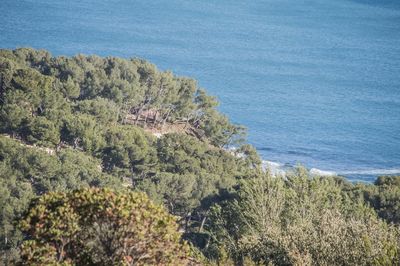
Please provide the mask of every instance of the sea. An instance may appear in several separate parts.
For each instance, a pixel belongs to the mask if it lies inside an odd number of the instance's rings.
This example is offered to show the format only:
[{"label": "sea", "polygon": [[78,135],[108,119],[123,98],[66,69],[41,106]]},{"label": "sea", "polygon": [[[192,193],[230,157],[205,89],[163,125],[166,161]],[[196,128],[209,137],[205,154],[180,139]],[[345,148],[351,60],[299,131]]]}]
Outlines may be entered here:
[{"label": "sea", "polygon": [[248,142],[255,146],[264,160],[264,164],[280,172],[297,165],[303,165],[316,175],[341,175],[352,181],[373,182],[380,175],[400,174],[400,0],[158,0],[138,1],[134,0],[0,0],[0,48],[30,47],[49,50],[54,55],[96,54],[101,56],[140,57],[155,63],[161,70],[171,70],[176,74],[196,78],[198,84],[220,100],[219,109],[237,123],[248,127]]}]

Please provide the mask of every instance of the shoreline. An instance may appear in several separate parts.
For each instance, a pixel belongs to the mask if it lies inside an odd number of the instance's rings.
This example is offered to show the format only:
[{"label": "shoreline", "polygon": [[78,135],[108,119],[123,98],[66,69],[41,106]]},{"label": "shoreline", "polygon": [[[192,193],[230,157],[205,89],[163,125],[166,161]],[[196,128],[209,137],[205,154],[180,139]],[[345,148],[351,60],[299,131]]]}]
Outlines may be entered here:
[{"label": "shoreline", "polygon": [[[347,170],[341,170],[337,171],[333,170],[325,170],[313,167],[310,168],[306,166],[304,166],[309,172],[313,176],[336,176],[345,177],[348,181],[352,182],[356,182],[373,183],[377,177],[381,176],[392,175],[400,175],[400,168],[376,169],[377,168],[369,169]],[[291,164],[272,161],[262,159],[262,165],[263,169],[269,169],[273,175],[285,175],[289,171],[293,170],[297,166]]]}]

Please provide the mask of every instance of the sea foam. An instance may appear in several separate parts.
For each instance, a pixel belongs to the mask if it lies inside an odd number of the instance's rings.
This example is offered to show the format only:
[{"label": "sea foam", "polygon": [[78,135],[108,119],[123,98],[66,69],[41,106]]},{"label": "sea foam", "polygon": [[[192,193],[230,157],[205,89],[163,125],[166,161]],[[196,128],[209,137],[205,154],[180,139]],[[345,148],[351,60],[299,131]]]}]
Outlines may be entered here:
[{"label": "sea foam", "polygon": [[285,165],[280,163],[271,161],[263,160],[262,163],[262,168],[264,171],[268,171],[267,170],[273,175],[278,175],[285,176],[286,173],[288,169],[287,168]]},{"label": "sea foam", "polygon": [[376,176],[383,175],[389,175],[400,174],[400,168],[393,168],[391,169],[370,169],[358,170],[340,171],[337,173],[340,175],[345,175],[343,176],[350,175],[378,175]]},{"label": "sea foam", "polygon": [[[288,171],[290,171],[294,170],[294,166],[271,161],[264,160],[263,159],[262,164],[264,170],[269,170],[269,172],[273,175],[280,175],[285,176]],[[316,168],[310,168],[309,171],[310,175],[315,176],[334,176],[338,175],[336,172],[332,171],[323,170]]]},{"label": "sea foam", "polygon": [[[323,170],[315,168],[308,169],[311,176],[342,176],[346,177],[353,176],[374,176],[389,175],[393,175],[400,174],[400,168],[382,169],[367,169],[351,170],[335,171],[327,170]],[[287,172],[293,170],[294,166],[289,165],[271,161],[263,160],[262,165],[264,170],[269,170],[272,175],[280,175],[285,176]],[[352,181],[360,181],[367,182],[363,179],[359,180],[357,179],[351,178]],[[367,181],[370,182],[371,180]]]},{"label": "sea foam", "polygon": [[337,176],[338,174],[336,172],[332,171],[322,170],[315,168],[311,168],[309,171],[311,175],[316,176]]}]

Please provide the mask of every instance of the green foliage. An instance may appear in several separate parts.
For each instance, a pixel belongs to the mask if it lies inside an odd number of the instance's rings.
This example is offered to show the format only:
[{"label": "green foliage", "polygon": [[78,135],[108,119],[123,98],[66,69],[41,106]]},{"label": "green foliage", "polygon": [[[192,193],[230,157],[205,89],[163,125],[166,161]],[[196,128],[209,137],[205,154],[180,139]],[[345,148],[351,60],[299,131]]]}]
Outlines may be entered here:
[{"label": "green foliage", "polygon": [[195,102],[200,108],[196,111],[195,120],[195,126],[201,129],[204,135],[205,136],[210,139],[211,143],[217,146],[222,147],[228,146],[230,144],[234,144],[241,143],[245,135],[245,131],[244,127],[230,124],[230,123],[227,117],[218,113],[214,108],[218,105],[218,103],[215,98],[207,95],[204,90],[198,90],[195,100]]},{"label": "green foliage", "polygon": [[[24,188],[21,192],[23,196],[11,193],[4,195],[4,208],[16,210],[5,212],[2,222],[4,230],[1,249],[9,253],[15,249],[21,239],[20,233],[12,224],[12,220],[18,219],[32,197],[51,191],[68,191],[75,188],[91,186],[135,186],[136,190],[146,191],[151,197],[168,207],[172,213],[181,215],[191,222],[186,226],[195,228],[209,205],[203,206],[203,200],[218,194],[221,189],[229,188],[236,183],[236,179],[244,177],[249,171],[244,160],[210,145],[223,146],[234,142],[238,127],[233,125],[215,110],[217,102],[200,89],[194,80],[175,76],[169,71],[161,72],[153,65],[143,60],[133,59],[127,60],[113,57],[101,58],[96,56],[52,57],[48,52],[25,48],[13,50],[0,50],[0,131],[18,141],[2,138],[1,162],[4,169],[1,177],[7,190],[13,187]],[[161,137],[157,140],[137,126],[157,129],[181,124],[182,132]],[[186,133],[197,137],[189,137]]]},{"label": "green foliage", "polygon": [[259,171],[261,170],[262,164],[261,158],[259,156],[255,148],[252,146],[248,144],[244,144],[246,145],[242,145],[236,152],[237,156],[240,156],[244,158],[245,162],[249,168],[258,170]]},{"label": "green foliage", "polygon": [[180,236],[174,217],[166,212],[163,208],[153,204],[144,194],[136,193],[118,193],[105,189],[87,189],[66,193],[48,193],[32,203],[28,213],[21,223],[21,227],[31,241],[25,241],[21,249],[21,258],[20,265],[56,264],[61,265],[183,265],[188,264],[189,247],[184,243],[180,243]]},{"label": "green foliage", "polygon": [[79,101],[75,107],[76,113],[86,114],[91,117],[94,117],[98,123],[106,124],[109,123],[116,123],[118,120],[118,113],[119,111],[117,105],[112,101],[102,98],[96,98],[92,100],[87,100]]},{"label": "green foliage", "polygon": [[107,146],[102,150],[103,158],[103,164],[107,170],[111,171],[116,167],[130,169],[132,173],[137,173],[142,171],[145,169],[146,165],[152,158],[148,156],[150,147],[149,146],[148,141],[142,130],[135,127],[123,126],[110,128],[105,134],[105,139]]},{"label": "green foliage", "polygon": [[[230,188],[236,184],[237,180],[253,173],[253,169],[249,169],[247,164],[244,158],[239,158],[223,150],[211,147],[207,143],[199,142],[196,138],[179,134],[167,134],[158,140],[157,145],[157,150],[159,169],[161,174],[151,178],[153,186],[148,185],[154,192],[149,194],[152,196],[158,193],[158,195],[165,195],[164,201],[169,202],[166,206],[177,211],[177,214],[187,213],[195,207],[200,211],[203,207],[208,208],[206,198],[215,196],[222,190]],[[180,200],[179,208],[171,208],[168,194],[175,193],[169,186],[176,188],[185,200]],[[139,181],[140,187],[150,183],[150,180]],[[186,185],[185,189],[178,187],[183,187],[183,183]],[[164,173],[173,173],[173,175],[167,175]],[[166,178],[165,181],[160,179]],[[168,184],[170,182],[175,184]]]},{"label": "green foliage", "polygon": [[376,210],[377,214],[382,218],[391,223],[400,224],[400,176],[379,176],[375,182],[375,185],[369,184],[348,184],[345,188],[346,193],[353,196],[355,195],[359,195],[363,197],[367,203]]},{"label": "green foliage", "polygon": [[51,121],[46,118],[41,116],[36,116],[31,122],[29,128],[29,135],[27,138],[30,142],[45,146],[52,146],[57,145],[60,141],[60,134],[59,130],[55,124]]},{"label": "green foliage", "polygon": [[208,255],[217,260],[225,258],[222,250],[226,250],[235,263],[242,264],[246,257],[258,264],[266,265],[270,263],[277,265],[393,265],[399,264],[400,254],[399,231],[394,226],[389,226],[377,218],[372,209],[368,208],[362,201],[351,201],[332,178],[308,178],[305,171],[299,170],[286,180],[276,177],[264,176],[242,182],[236,196],[213,207],[210,216],[209,230],[211,231],[212,240],[207,250]]},{"label": "green foliage", "polygon": [[9,132],[13,134],[23,134],[30,122],[32,118],[31,115],[29,103],[25,101],[23,92],[19,91],[4,91],[3,95],[2,104],[0,108],[1,128],[4,132]]},{"label": "green foliage", "polygon": [[101,169],[101,161],[95,159],[78,151],[70,149],[65,149],[58,153],[50,149],[39,149],[36,147],[24,145],[17,141],[0,135],[0,205],[2,209],[0,213],[0,247],[3,258],[7,260],[13,256],[16,247],[22,239],[21,233],[14,225],[15,222],[27,208],[29,201],[37,195],[56,190],[67,190],[93,186],[107,186],[116,188],[121,187],[120,181],[113,177],[103,173]]},{"label": "green foliage", "polygon": [[160,173],[151,179],[146,179],[138,183],[136,187],[139,190],[145,191],[149,196],[151,198],[167,207],[170,212],[184,216],[200,204],[200,199],[196,197],[196,192],[198,188],[196,186],[196,179],[195,175],[185,174]]},{"label": "green foliage", "polygon": [[104,147],[105,143],[102,130],[104,129],[101,124],[96,123],[95,119],[89,115],[83,114],[79,114],[75,115],[71,115],[65,118],[64,127],[62,131],[63,140],[75,148],[81,149],[90,153],[95,154],[102,148]]},{"label": "green foliage", "polygon": [[388,176],[384,177],[379,177],[375,183],[375,189],[371,189],[369,193],[366,193],[366,200],[376,209],[379,216],[388,221],[393,223],[400,224],[400,176]]},{"label": "green foliage", "polygon": [[69,107],[58,90],[54,88],[53,78],[42,75],[34,69],[27,68],[19,69],[15,68],[13,71],[11,81],[6,83],[2,89],[0,111],[0,117],[2,122],[0,127],[3,132],[15,135],[19,135],[32,143],[45,144],[58,144],[60,136],[60,128],[62,121],[62,117],[70,112]]},{"label": "green foliage", "polygon": [[[303,168],[284,179],[263,176],[260,158],[252,145],[240,145],[245,135],[245,128],[233,124],[216,109],[218,101],[199,87],[195,80],[176,76],[169,71],[160,71],[152,64],[144,60],[79,55],[72,57],[53,57],[46,51],[23,48],[14,50],[0,50],[0,134],[0,197],[0,253],[4,264],[17,257],[23,236],[15,224],[27,208],[30,201],[40,195],[53,191],[66,192],[46,195],[40,210],[32,206],[31,211],[43,214],[43,234],[38,232],[32,239],[23,243],[24,261],[40,264],[59,264],[60,242],[67,241],[69,249],[80,253],[70,260],[64,257],[61,263],[70,264],[77,260],[84,264],[105,262],[109,265],[115,250],[112,241],[104,241],[113,237],[126,237],[126,231],[115,234],[115,216],[97,208],[104,203],[105,191],[85,191],[84,199],[90,200],[91,211],[103,214],[89,219],[92,225],[83,221],[84,210],[77,205],[71,190],[92,187],[108,187],[145,192],[152,200],[163,205],[173,214],[181,216],[178,221],[185,232],[184,236],[202,249],[207,256],[216,260],[220,265],[295,264],[372,264],[385,265],[397,263],[399,244],[395,240],[399,233],[393,227],[378,219],[370,206],[387,222],[400,224],[400,177],[379,177],[375,184],[352,184],[339,178],[311,178]],[[159,245],[158,239],[149,239],[146,246]],[[107,192],[112,199],[121,199],[122,194]],[[117,213],[126,215],[125,204]],[[155,138],[150,132],[164,132]],[[39,236],[48,240],[38,242]]]},{"label": "green foliage", "polygon": [[[191,79],[175,76],[169,71],[161,72],[153,65],[143,60],[133,59],[127,60],[111,57],[106,58],[79,55],[71,58],[61,57],[52,57],[47,51],[38,51],[31,49],[21,48],[13,51],[5,50],[0,50],[1,82],[0,97],[2,104],[0,108],[0,116],[3,122],[0,128],[4,133],[19,134],[25,139],[29,137],[35,142],[46,141],[47,135],[53,135],[52,132],[46,133],[42,132],[33,137],[27,132],[21,132],[34,116],[44,116],[58,127],[62,126],[63,118],[71,113],[71,108],[75,114],[85,114],[94,117],[99,124],[114,123],[119,121],[123,124],[127,122],[155,127],[159,127],[169,123],[184,123],[199,137],[204,135],[213,144],[217,146],[225,146],[239,140],[244,133],[243,128],[231,124],[228,119],[215,110],[217,103],[214,98],[209,96],[197,86],[196,82]],[[33,133],[38,130],[32,129]],[[53,131],[52,127],[48,130]]]}]

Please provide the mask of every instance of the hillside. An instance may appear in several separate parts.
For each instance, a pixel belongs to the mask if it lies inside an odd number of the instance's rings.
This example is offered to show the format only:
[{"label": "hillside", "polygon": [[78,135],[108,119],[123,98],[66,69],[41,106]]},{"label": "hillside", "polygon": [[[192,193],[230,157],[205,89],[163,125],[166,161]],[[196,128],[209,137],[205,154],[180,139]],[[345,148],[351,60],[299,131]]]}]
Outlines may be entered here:
[{"label": "hillside", "polygon": [[[16,262],[26,265],[46,258],[48,262],[74,264],[70,260],[79,255],[79,264],[102,265],[117,258],[128,264],[137,259],[134,255],[95,249],[92,242],[107,244],[96,238],[97,225],[114,226],[104,237],[114,234],[116,225],[131,227],[138,214],[143,215],[147,225],[158,219],[174,237],[169,255],[180,249],[180,237],[191,243],[191,259],[181,256],[179,260],[206,264],[237,265],[275,264],[280,265],[330,264],[351,265],[385,264],[399,262],[400,246],[398,235],[400,187],[399,177],[382,177],[373,185],[351,184],[338,177],[312,177],[301,166],[283,178],[262,172],[260,158],[252,146],[244,143],[245,128],[233,124],[216,109],[218,102],[199,87],[193,79],[176,76],[168,71],[160,71],[153,65],[143,60],[79,55],[72,57],[54,57],[47,51],[23,48],[14,50],[0,50],[0,205],[2,209],[0,223],[0,246],[2,263]],[[139,250],[147,256],[146,249],[161,244],[157,234],[150,241],[143,236],[145,228],[136,232],[144,246]],[[166,260],[157,250],[152,250],[151,263],[163,265]],[[65,210],[72,211],[65,217],[82,227],[78,230],[59,217]],[[176,217],[176,224],[182,234],[176,232],[174,218],[148,201],[147,197]],[[90,207],[91,222],[85,220],[85,214],[80,203]],[[115,200],[112,205],[116,212],[103,206],[109,196]],[[228,152],[225,148],[235,146],[236,150]],[[143,210],[137,202],[147,202]],[[135,192],[144,192],[148,197],[141,196]],[[130,234],[126,239],[135,242]],[[89,264],[85,256],[92,259]]]}]

